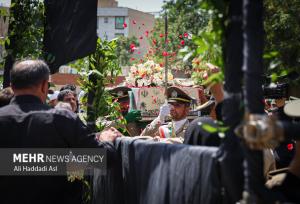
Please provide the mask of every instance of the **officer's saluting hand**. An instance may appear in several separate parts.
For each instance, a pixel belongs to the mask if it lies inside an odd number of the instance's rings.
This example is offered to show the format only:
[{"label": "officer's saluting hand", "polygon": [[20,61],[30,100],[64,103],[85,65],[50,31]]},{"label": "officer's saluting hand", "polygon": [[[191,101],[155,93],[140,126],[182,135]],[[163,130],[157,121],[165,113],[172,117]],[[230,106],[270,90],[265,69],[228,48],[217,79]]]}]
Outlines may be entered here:
[{"label": "officer's saluting hand", "polygon": [[158,117],[161,123],[164,123],[165,121],[166,115],[167,117],[170,113],[170,107],[168,103],[167,102],[160,107],[159,117]]}]

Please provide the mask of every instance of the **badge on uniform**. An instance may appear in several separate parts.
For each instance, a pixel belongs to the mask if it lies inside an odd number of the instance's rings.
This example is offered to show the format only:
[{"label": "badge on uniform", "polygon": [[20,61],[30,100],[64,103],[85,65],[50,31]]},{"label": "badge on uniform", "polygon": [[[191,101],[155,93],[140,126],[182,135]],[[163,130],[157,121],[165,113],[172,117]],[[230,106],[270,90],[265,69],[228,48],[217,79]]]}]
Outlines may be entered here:
[{"label": "badge on uniform", "polygon": [[124,92],[122,91],[118,91],[117,94],[118,97],[120,97],[124,96]]},{"label": "badge on uniform", "polygon": [[170,137],[170,133],[168,132],[170,132],[168,126],[166,125],[162,125],[164,126],[160,126],[159,129],[159,134],[161,138],[169,138]]},{"label": "badge on uniform", "polygon": [[171,97],[173,98],[177,98],[178,94],[175,90],[173,92],[172,90]]}]

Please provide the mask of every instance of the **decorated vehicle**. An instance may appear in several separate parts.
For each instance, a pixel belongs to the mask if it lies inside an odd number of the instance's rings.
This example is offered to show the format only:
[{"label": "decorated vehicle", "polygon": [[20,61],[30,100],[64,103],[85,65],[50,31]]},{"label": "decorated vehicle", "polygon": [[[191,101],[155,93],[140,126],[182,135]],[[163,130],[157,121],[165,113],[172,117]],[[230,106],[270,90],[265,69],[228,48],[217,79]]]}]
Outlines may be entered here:
[{"label": "decorated vehicle", "polygon": [[[136,109],[142,111],[142,115],[144,120],[151,120],[159,114],[159,108],[166,102],[164,82],[165,76],[164,67],[158,64],[151,60],[149,60],[144,63],[139,64],[131,66],[129,74],[126,78],[126,86],[131,87],[132,90],[129,92],[130,100],[130,105],[129,109]],[[176,78],[170,73],[168,73],[168,85],[175,85],[179,87],[187,93],[187,94],[195,99],[192,108],[190,115],[198,115],[198,113],[192,109],[201,104],[201,100],[200,99],[203,92],[203,88],[198,86],[199,87],[193,87],[193,82],[186,79],[182,80]],[[188,84],[190,86],[183,86]],[[189,83],[186,82],[189,81]]]}]

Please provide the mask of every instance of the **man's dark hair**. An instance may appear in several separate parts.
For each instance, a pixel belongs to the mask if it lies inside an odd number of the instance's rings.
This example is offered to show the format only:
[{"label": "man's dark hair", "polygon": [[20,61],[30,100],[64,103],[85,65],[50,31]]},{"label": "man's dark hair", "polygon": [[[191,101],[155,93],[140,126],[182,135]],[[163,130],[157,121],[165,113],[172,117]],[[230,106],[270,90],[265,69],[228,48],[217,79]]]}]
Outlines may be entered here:
[{"label": "man's dark hair", "polygon": [[60,93],[58,95],[57,100],[59,101],[63,101],[65,96],[70,95],[68,94],[73,94],[75,96],[73,91],[68,89],[67,89],[60,91]]},{"label": "man's dark hair", "polygon": [[1,90],[0,91],[0,107],[2,107],[9,104],[11,99],[13,98],[14,94],[13,90],[9,87],[5,88]]},{"label": "man's dark hair", "polygon": [[48,80],[49,78],[50,71],[48,66],[44,61],[40,60],[24,60],[26,61],[22,61],[15,63],[12,69],[10,74],[11,78],[11,83],[13,87],[19,89],[26,88],[38,85],[39,84],[44,80]]},{"label": "man's dark hair", "polygon": [[64,85],[63,87],[61,87],[60,91],[66,90],[70,90],[73,91],[73,94],[76,100],[77,108],[76,112],[78,112],[79,108],[79,102],[77,98],[76,86],[73,84],[68,84]]},{"label": "man's dark hair", "polygon": [[64,85],[63,87],[61,87],[60,91],[66,90],[70,90],[74,92],[75,94],[76,92],[76,86],[72,84],[68,84]]}]

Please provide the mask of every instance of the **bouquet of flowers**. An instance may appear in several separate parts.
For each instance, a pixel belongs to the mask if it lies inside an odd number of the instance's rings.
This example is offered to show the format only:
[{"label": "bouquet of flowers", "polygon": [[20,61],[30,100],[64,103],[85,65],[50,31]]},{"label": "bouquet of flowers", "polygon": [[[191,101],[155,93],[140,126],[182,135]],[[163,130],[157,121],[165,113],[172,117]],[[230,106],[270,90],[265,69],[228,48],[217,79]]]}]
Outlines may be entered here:
[{"label": "bouquet of flowers", "polygon": [[[164,68],[157,64],[153,61],[149,60],[144,63],[138,64],[136,64],[130,67],[130,71],[128,77],[126,77],[126,81],[127,85],[132,86],[142,87],[143,86],[159,86],[163,84],[165,77],[165,75]],[[168,81],[174,80],[173,79],[173,75],[170,73],[168,73]]]}]

